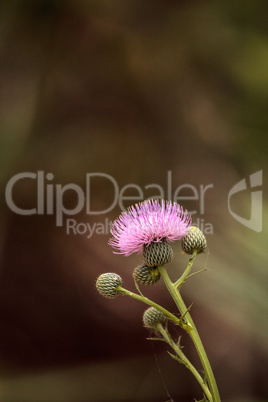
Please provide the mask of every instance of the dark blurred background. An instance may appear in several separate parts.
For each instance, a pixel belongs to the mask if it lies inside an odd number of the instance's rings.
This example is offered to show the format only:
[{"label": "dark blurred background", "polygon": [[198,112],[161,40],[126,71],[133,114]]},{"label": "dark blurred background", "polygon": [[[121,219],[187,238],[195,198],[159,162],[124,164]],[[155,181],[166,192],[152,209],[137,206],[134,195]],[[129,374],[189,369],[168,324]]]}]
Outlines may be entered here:
[{"label": "dark blurred background", "polygon": [[[0,19],[0,96],[1,140],[0,315],[0,402],[73,402],[77,401],[112,402],[138,402],[191,401],[203,397],[190,372],[169,357],[163,344],[147,341],[148,332],[142,327],[141,317],[145,307],[137,302],[122,296],[110,301],[101,297],[94,288],[97,275],[107,271],[118,272],[123,278],[125,287],[133,290],[132,269],[142,261],[140,256],[125,257],[116,255],[107,243],[110,236],[105,225],[116,218],[122,209],[118,203],[110,209],[115,194],[112,182],[103,176],[92,177],[89,198],[91,211],[109,210],[99,215],[88,214],[85,208],[73,216],[63,216],[63,226],[56,226],[56,201],[53,214],[20,215],[10,210],[5,198],[5,186],[14,175],[25,172],[45,172],[45,187],[52,184],[55,199],[56,185],[62,186],[74,183],[86,192],[86,174],[98,173],[110,175],[121,189],[128,184],[135,184],[144,191],[144,198],[160,195],[157,189],[163,188],[167,199],[181,184],[191,185],[198,193],[198,200],[188,199],[194,192],[188,187],[181,190],[182,205],[190,211],[197,210],[192,219],[207,233],[208,251],[197,259],[196,269],[208,268],[207,272],[192,278],[183,288],[183,295],[192,312],[213,367],[223,402],[268,402],[267,370],[268,366],[268,336],[267,198],[266,194],[268,99],[268,7],[266,1],[233,1],[217,2],[166,0],[91,1],[7,0],[1,2]],[[262,213],[262,231],[257,231],[240,223],[228,210],[228,193],[234,185],[245,178],[248,188],[233,196],[230,205],[234,214],[250,219],[251,199],[249,176],[259,170],[263,176],[263,203],[256,206],[258,217]],[[26,178],[14,184],[13,200],[22,209],[35,208],[37,203],[37,180]],[[177,312],[160,282],[154,287],[143,290],[148,296]],[[176,258],[169,266],[171,277],[177,278],[189,260],[175,243]],[[67,233],[67,218],[98,228],[92,235]],[[71,210],[77,206],[76,192],[70,189],[64,193],[64,208]],[[198,360],[187,336],[183,335],[182,342],[191,360],[198,366]],[[134,187],[126,189],[124,207],[132,204],[137,192]],[[210,186],[204,197],[204,206],[200,205],[200,186]],[[168,182],[173,186],[170,195],[167,190]]]}]

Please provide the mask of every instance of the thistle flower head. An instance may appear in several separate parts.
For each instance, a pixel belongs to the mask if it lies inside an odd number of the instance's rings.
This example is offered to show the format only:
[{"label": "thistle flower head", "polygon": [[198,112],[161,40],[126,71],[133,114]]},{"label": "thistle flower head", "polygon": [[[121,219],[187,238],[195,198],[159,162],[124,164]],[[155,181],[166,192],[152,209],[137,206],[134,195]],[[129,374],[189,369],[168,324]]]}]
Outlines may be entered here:
[{"label": "thistle flower head", "polygon": [[180,239],[189,233],[187,229],[191,224],[191,217],[181,206],[174,202],[162,200],[160,204],[159,200],[147,200],[143,202],[130,207],[119,216],[115,221],[111,230],[112,237],[108,243],[116,249],[118,254],[122,254],[128,256],[135,252],[139,253],[143,252],[144,246],[148,246],[151,242],[161,242],[163,238],[168,242],[172,242]]},{"label": "thistle flower head", "polygon": [[173,256],[173,250],[171,246],[164,237],[160,242],[153,242],[148,245],[143,247],[143,255],[145,263],[148,267],[152,267],[156,266],[163,265],[170,262],[172,260]]}]

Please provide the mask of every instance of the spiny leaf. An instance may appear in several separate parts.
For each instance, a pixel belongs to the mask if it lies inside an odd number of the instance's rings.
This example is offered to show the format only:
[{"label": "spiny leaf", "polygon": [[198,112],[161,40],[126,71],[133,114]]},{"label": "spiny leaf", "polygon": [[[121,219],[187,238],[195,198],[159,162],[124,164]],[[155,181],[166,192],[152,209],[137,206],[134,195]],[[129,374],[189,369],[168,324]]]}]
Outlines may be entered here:
[{"label": "spiny leaf", "polygon": [[141,291],[139,287],[137,282],[135,280],[134,282],[135,286],[137,290],[142,297],[144,297],[144,296]]},{"label": "spiny leaf", "polygon": [[177,356],[168,351],[168,353],[171,357],[177,361],[182,364],[184,364],[183,360],[181,359]]},{"label": "spiny leaf", "polygon": [[160,341],[166,342],[163,338],[151,337],[150,338],[146,338],[147,340]]},{"label": "spiny leaf", "polygon": [[[193,276],[207,271],[210,270],[208,268],[204,268],[204,269],[197,271],[187,276],[186,279],[188,279]],[[199,402],[198,400],[197,402]]]},{"label": "spiny leaf", "polygon": [[183,346],[181,344],[181,338],[183,337],[179,336],[178,339],[177,343],[176,343],[179,348],[182,349],[183,349]]}]

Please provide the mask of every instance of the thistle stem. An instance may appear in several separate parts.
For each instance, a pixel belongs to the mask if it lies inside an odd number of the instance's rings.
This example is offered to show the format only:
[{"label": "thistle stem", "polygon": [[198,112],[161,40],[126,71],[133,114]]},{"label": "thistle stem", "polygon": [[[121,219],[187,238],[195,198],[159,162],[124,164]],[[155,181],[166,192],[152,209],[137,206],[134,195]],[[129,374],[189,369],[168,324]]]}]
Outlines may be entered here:
[{"label": "thistle stem", "polygon": [[[202,388],[209,402],[213,402],[211,393],[204,380],[189,360],[182,351],[180,346],[176,343],[173,340],[166,329],[165,330],[161,323],[157,323],[157,329],[161,334],[164,339],[171,347],[177,355],[178,356],[177,360],[188,368],[194,376]],[[176,358],[176,356],[172,355],[170,355],[174,358]]]},{"label": "thistle stem", "polygon": [[183,284],[186,280],[189,275],[190,272],[197,255],[197,251],[194,251],[194,252],[190,259],[186,269],[178,280],[174,283],[174,287],[177,288]]},{"label": "thistle stem", "polygon": [[132,292],[118,285],[117,289],[119,292],[125,295],[129,296],[146,304],[152,307],[154,307],[161,312],[168,318],[176,324],[180,326],[184,329],[185,325],[182,324],[182,321],[170,312],[158,304],[154,302],[146,297]]},{"label": "thistle stem", "polygon": [[205,373],[205,377],[209,387],[212,397],[212,402],[220,402],[220,398],[217,386],[213,372],[206,353],[203,345],[197,330],[189,312],[184,302],[178,289],[178,286],[183,283],[188,275],[195,258],[194,254],[186,269],[186,276],[184,273],[178,281],[173,284],[168,275],[166,270],[163,265],[158,267],[158,268],[166,286],[174,301],[178,308],[186,323],[192,327],[190,331],[187,331],[189,334],[194,344],[198,354],[203,367]]}]

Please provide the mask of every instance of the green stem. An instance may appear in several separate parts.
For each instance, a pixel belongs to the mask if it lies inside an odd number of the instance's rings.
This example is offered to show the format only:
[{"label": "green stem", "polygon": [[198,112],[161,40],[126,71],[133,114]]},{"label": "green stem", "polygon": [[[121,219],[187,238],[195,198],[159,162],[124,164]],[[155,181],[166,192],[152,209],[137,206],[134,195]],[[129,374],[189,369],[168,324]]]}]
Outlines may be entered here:
[{"label": "green stem", "polygon": [[[197,330],[189,312],[177,288],[178,286],[178,280],[174,285],[168,275],[166,270],[163,265],[158,267],[158,268],[167,288],[178,308],[186,323],[190,325],[193,328],[188,332],[194,344],[202,364],[205,373],[205,377],[208,383],[212,396],[212,402],[220,402],[220,398],[217,386],[213,372],[206,353],[203,345]],[[188,271],[187,276],[183,275],[180,279],[183,277],[184,281],[189,273],[188,265]]]},{"label": "green stem", "polygon": [[186,269],[178,280],[174,283],[174,287],[177,288],[183,284],[186,280],[189,275],[190,272],[197,255],[197,251],[194,251],[194,252],[190,259]]},{"label": "green stem", "polygon": [[176,324],[180,326],[184,329],[185,325],[183,325],[181,320],[164,308],[158,304],[147,298],[138,294],[132,292],[120,286],[118,286],[117,290],[121,293],[125,295],[127,295],[148,305],[157,309],[161,312],[168,318]]},{"label": "green stem", "polygon": [[[192,373],[202,388],[209,402],[212,402],[212,396],[206,384],[201,376],[189,360],[182,351],[179,345],[175,343],[167,331],[163,328],[162,324],[158,323],[160,324],[157,324],[157,329],[161,334],[166,342],[170,345],[177,355],[179,359],[176,359],[181,363],[185,365]],[[171,356],[175,358],[177,357],[173,355],[172,355]]]}]

